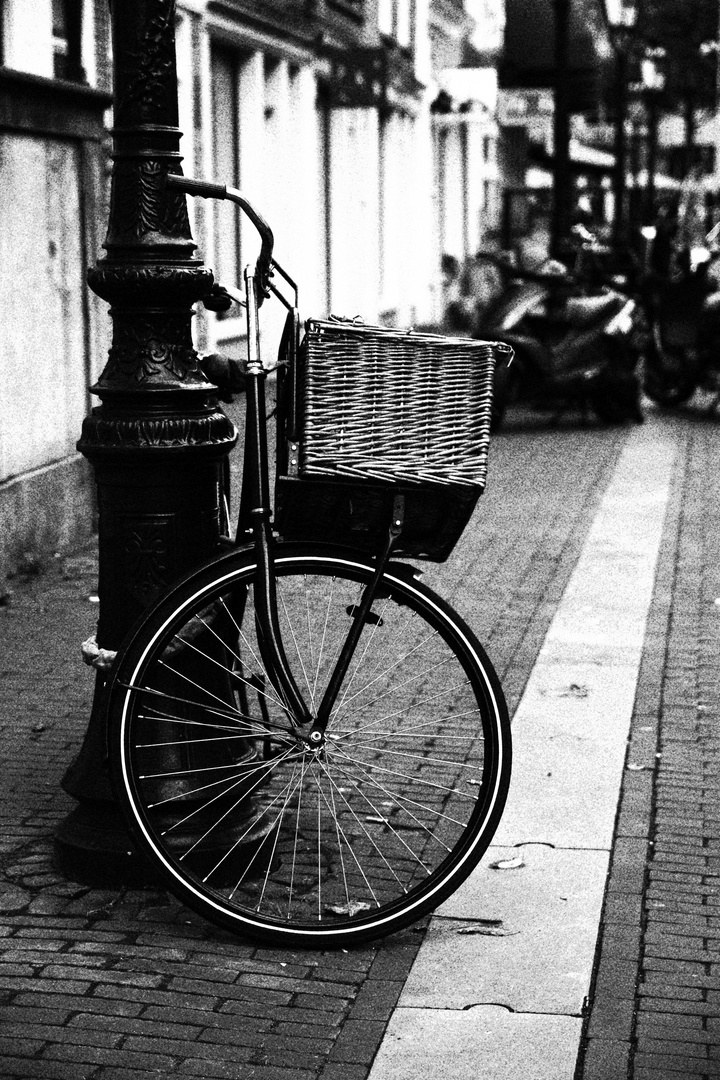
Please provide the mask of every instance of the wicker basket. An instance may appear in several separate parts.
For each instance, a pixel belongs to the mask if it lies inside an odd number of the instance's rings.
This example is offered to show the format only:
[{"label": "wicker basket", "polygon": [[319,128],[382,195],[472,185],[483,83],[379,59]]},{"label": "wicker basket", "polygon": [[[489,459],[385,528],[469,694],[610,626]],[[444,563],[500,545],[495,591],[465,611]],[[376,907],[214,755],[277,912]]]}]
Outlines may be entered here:
[{"label": "wicker basket", "polygon": [[276,523],[286,538],[342,540],[372,550],[386,538],[395,493],[405,496],[405,524],[397,549],[407,554],[441,560],[447,557],[469,519],[486,482],[494,370],[498,360],[509,360],[513,351],[502,344],[378,327],[353,322],[310,320],[300,349],[295,384],[297,431],[290,431],[286,451],[279,454],[280,469],[276,491]]}]

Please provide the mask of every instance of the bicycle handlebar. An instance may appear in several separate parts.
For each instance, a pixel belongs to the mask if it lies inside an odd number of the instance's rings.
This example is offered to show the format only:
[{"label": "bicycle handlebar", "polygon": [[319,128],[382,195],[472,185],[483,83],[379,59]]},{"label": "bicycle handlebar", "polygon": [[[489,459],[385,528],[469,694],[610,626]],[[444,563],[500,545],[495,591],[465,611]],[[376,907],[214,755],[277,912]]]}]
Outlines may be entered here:
[{"label": "bicycle handlebar", "polygon": [[208,182],[171,173],[167,177],[167,186],[193,196],[212,199],[226,199],[240,206],[259,233],[261,240],[261,247],[256,266],[256,272],[262,298],[269,295],[269,279],[272,273],[272,254],[274,243],[273,232],[266,220],[247,198],[238,190],[222,184]]},{"label": "bicycle handlebar", "polygon": [[224,199],[227,193],[227,189],[226,185],[199,180],[172,173],[167,175],[167,186],[181,190],[187,194],[191,194],[200,197],[209,198]]}]

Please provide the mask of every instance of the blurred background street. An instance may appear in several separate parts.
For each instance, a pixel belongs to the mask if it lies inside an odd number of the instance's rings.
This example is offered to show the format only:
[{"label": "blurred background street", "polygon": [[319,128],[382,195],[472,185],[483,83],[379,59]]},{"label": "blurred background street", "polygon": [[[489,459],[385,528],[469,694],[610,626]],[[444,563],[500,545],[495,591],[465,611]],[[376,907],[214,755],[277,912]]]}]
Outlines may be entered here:
[{"label": "blurred background street", "polygon": [[[0,11],[0,756],[5,784],[0,845],[0,1077],[104,1080],[189,1075],[285,1080],[414,1080],[432,1070],[455,1080],[613,1080],[718,1075],[717,654],[720,608],[717,454],[720,392],[720,11],[717,0],[291,0],[1,0]],[[113,654],[138,616],[182,575],[219,548],[227,483],[237,503],[244,396],[228,401],[227,357],[243,360],[249,347],[243,306],[229,293],[259,254],[256,228],[228,201],[187,198],[166,179],[177,172],[240,190],[271,222],[277,260],[299,284],[299,318],[342,318],[511,344],[515,362],[494,372],[489,487],[448,563],[422,563],[424,576],[471,624],[498,670],[513,720],[515,772],[511,797],[494,845],[462,891],[424,922],[370,947],[319,953],[272,950],[236,940],[202,922],[150,881],[141,887],[112,862],[126,842],[105,768],[104,679],[81,662],[82,642]],[[261,343],[268,368],[278,353],[286,311],[274,301],[263,306]]]}]

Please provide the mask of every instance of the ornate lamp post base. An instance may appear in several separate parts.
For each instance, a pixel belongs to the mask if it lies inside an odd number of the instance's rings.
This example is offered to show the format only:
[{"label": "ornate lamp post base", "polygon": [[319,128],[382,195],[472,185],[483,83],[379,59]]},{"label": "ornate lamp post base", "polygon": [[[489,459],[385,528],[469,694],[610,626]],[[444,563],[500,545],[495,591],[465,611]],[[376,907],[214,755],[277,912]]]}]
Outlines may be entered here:
[{"label": "ornate lamp post base", "polygon": [[[68,816],[55,833],[55,861],[69,879],[97,887],[124,887],[143,888],[162,887],[163,883],[155,869],[133,845],[117,806],[106,803],[81,803]],[[267,855],[271,854],[273,846],[268,840],[276,827],[272,824],[248,828],[255,815],[235,815],[232,834],[220,834],[217,838],[217,853],[213,850],[204,853],[209,868],[232,847],[233,859],[231,867],[252,865],[260,874],[267,864]]]},{"label": "ornate lamp post base", "polygon": [[160,883],[153,869],[137,851],[131,842],[117,806],[105,803],[84,803],[77,806],[60,825],[54,837],[55,858],[57,865],[68,879],[97,887],[110,887],[127,886],[137,888],[158,886]]},{"label": "ornate lamp post base", "polygon": [[[109,302],[113,325],[113,342],[105,369],[92,391],[102,402],[85,421],[78,448],[93,464],[97,481],[99,513],[99,618],[96,641],[101,649],[115,651],[148,604],[193,566],[217,551],[220,532],[224,464],[236,438],[235,428],[218,406],[217,389],[205,379],[191,341],[193,305],[211,291],[213,275],[195,256],[184,195],[167,188],[166,175],[180,172],[174,0],[111,0],[115,94],[114,161],[106,255],[88,275],[92,289]],[[83,880],[144,881],[148,872],[126,837],[108,775],[103,675],[98,673],[91,716],[82,749],[63,780],[63,787],[81,803],[57,832],[57,857],[67,872]]]}]

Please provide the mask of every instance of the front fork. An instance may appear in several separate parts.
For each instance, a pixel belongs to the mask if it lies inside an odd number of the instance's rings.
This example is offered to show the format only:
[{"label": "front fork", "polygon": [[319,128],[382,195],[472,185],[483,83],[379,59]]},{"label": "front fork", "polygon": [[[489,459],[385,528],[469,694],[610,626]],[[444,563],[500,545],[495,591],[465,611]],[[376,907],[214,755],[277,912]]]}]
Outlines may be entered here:
[{"label": "front fork", "polygon": [[390,556],[403,527],[404,501],[402,496],[396,496],[386,543],[376,562],[375,571],[352,615],[352,623],[316,715],[310,712],[291,670],[284,647],[278,615],[277,589],[273,555],[275,543],[271,527],[272,517],[269,484],[269,460],[267,442],[265,391],[266,372],[260,359],[257,284],[255,273],[249,269],[245,271],[247,314],[248,346],[245,460],[238,530],[238,541],[247,528],[251,529],[257,564],[254,586],[255,614],[263,656],[269,678],[285,705],[292,724],[297,727],[311,727],[304,737],[312,748],[322,747],[331,713],[358,644]]},{"label": "front fork", "polygon": [[377,560],[375,571],[372,578],[364,590],[359,604],[351,611],[352,623],[344,643],[339,657],[329,681],[308,738],[311,745],[318,746],[322,745],[329,720],[338,695],[365,626],[383,576],[393,549],[402,531],[404,516],[404,495],[395,495],[392,517],[385,546]]}]

